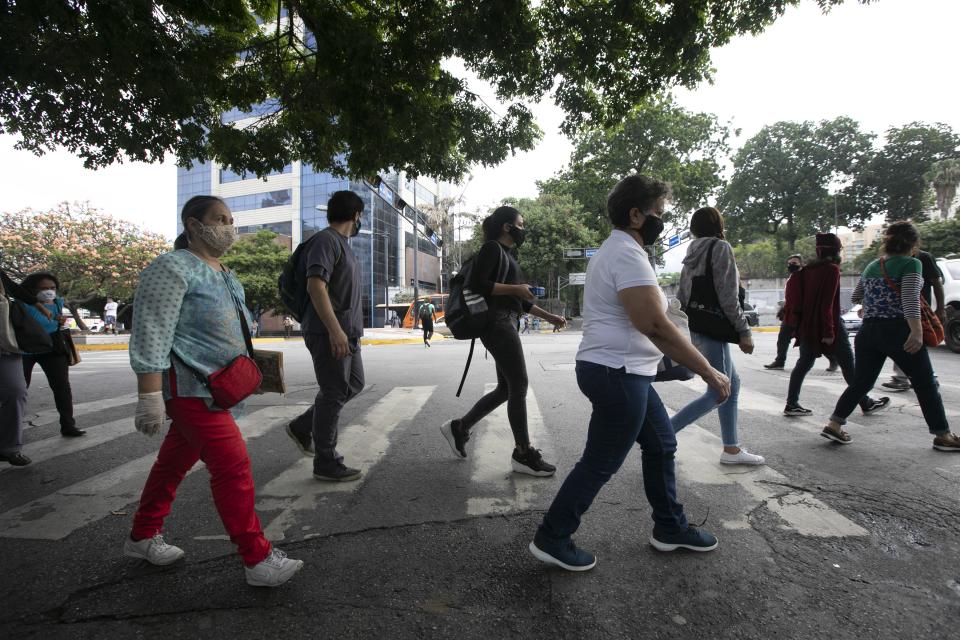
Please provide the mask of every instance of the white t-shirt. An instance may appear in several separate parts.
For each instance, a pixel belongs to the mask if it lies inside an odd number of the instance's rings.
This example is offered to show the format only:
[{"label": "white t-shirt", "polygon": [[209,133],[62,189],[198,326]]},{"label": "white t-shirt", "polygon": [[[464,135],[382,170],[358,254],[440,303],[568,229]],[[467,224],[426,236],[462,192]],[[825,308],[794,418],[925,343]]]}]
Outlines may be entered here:
[{"label": "white t-shirt", "polygon": [[118,302],[107,302],[104,307],[105,311],[105,315],[110,316],[116,316],[118,307]]},{"label": "white t-shirt", "polygon": [[622,290],[638,286],[655,286],[659,292],[663,311],[667,309],[667,302],[646,253],[639,243],[624,231],[614,230],[591,259],[587,270],[584,296],[583,337],[576,359],[599,364],[617,369],[625,367],[627,373],[648,376],[655,376],[662,354],[650,340],[633,326],[617,295]]}]

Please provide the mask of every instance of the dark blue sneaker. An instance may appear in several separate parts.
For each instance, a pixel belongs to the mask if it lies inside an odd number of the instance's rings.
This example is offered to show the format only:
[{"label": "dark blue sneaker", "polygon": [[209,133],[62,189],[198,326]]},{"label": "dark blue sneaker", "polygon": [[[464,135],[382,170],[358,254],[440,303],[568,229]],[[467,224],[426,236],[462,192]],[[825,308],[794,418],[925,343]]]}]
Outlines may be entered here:
[{"label": "dark blue sneaker", "polygon": [[662,552],[670,552],[681,548],[693,551],[702,552],[711,551],[717,547],[718,541],[715,536],[690,525],[686,531],[675,533],[667,533],[660,531],[655,527],[649,541],[654,548]]},{"label": "dark blue sneaker", "polygon": [[596,556],[579,548],[570,539],[563,543],[556,543],[544,540],[539,534],[529,545],[529,549],[533,556],[543,562],[555,565],[569,571],[586,571],[592,569],[596,564]]}]

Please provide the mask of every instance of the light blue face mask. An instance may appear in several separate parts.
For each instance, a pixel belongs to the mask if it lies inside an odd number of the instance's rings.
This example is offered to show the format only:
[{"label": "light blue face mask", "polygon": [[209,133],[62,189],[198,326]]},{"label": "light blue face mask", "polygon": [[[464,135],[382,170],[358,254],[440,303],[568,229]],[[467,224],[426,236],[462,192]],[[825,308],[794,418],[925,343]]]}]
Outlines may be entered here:
[{"label": "light blue face mask", "polygon": [[39,291],[36,296],[38,301],[46,303],[52,303],[56,298],[56,290],[46,289],[45,290]]}]

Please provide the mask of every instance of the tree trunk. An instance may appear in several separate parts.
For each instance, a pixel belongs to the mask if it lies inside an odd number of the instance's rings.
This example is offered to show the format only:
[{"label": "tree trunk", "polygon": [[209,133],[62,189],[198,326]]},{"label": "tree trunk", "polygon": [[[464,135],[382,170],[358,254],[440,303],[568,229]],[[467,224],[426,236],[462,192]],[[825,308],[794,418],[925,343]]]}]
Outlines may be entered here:
[{"label": "tree trunk", "polygon": [[794,224],[792,214],[787,216],[787,241],[790,253],[795,253],[795,245],[797,240],[794,229]]},{"label": "tree trunk", "polygon": [[65,304],[72,314],[77,326],[78,330],[88,333],[89,329],[80,316],[79,311],[79,307],[77,303],[69,301],[68,300]]}]

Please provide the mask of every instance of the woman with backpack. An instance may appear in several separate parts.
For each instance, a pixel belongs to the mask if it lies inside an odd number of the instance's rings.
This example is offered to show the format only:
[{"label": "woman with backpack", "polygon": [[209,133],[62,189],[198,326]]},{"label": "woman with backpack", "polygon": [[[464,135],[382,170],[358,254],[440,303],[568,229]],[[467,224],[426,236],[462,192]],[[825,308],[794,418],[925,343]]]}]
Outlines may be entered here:
[{"label": "woman with backpack", "polygon": [[425,347],[431,347],[430,342],[434,332],[434,324],[436,317],[436,310],[434,305],[432,304],[430,296],[425,296],[421,305],[418,313],[423,333],[423,340]]},{"label": "woman with backpack", "polygon": [[863,324],[855,339],[856,365],[853,379],[838,401],[822,436],[840,444],[849,444],[853,438],[842,429],[846,419],[874,385],[888,356],[902,369],[911,382],[929,431],[934,436],[933,449],[941,451],[960,452],[960,437],[950,431],[939,389],[924,341],[921,294],[923,283],[923,265],[913,254],[919,243],[919,233],[913,224],[905,221],[891,224],[885,232],[883,257],[870,263],[863,272],[852,296],[852,302],[862,304]]},{"label": "woman with backpack", "polygon": [[[690,231],[695,238],[690,245],[683,263],[677,298],[690,317],[691,341],[714,368],[724,373],[730,379],[730,397],[723,403],[717,406],[718,398],[716,390],[710,388],[675,414],[671,420],[675,433],[716,408],[721,426],[722,443],[721,464],[763,465],[766,459],[740,447],[737,430],[739,386],[740,380],[731,357],[729,340],[736,340],[742,353],[751,354],[754,349],[751,331],[743,312],[739,274],[731,245],[724,238],[724,224],[722,215],[715,207],[705,207],[696,211],[690,220]],[[711,323],[705,324],[702,319],[706,314],[698,314],[698,308],[702,303],[699,297],[715,299],[719,306]],[[694,280],[700,278],[698,285],[710,287],[712,291],[695,290]]]},{"label": "woman with backpack", "polygon": [[485,242],[474,259],[469,288],[484,297],[491,312],[492,318],[479,338],[496,363],[497,387],[483,397],[462,418],[446,421],[440,429],[455,456],[466,458],[465,448],[472,427],[500,405],[507,401],[507,414],[515,442],[511,465],[514,472],[541,477],[552,476],[557,468],[543,460],[539,450],[532,447],[529,438],[526,404],[528,381],[521,341],[518,333],[520,316],[526,312],[562,326],[566,323],[564,318],[552,314],[533,304],[535,297],[529,286],[522,282],[522,274],[514,253],[524,243],[525,233],[523,217],[516,208],[502,205],[482,222]]}]

